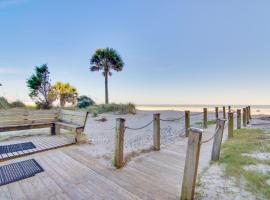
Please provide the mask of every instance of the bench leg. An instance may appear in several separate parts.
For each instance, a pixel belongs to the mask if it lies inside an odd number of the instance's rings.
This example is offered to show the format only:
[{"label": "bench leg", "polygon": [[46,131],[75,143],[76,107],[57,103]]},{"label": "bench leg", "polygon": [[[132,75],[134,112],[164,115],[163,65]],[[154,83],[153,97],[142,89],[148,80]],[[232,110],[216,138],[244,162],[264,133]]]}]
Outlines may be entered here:
[{"label": "bench leg", "polygon": [[81,144],[82,143],[86,143],[87,141],[86,135],[84,134],[82,129],[77,129],[76,131],[75,142]]},{"label": "bench leg", "polygon": [[60,126],[59,125],[55,125],[55,135],[60,135]]},{"label": "bench leg", "polygon": [[51,127],[51,135],[55,135],[56,133],[55,125],[54,123]]}]

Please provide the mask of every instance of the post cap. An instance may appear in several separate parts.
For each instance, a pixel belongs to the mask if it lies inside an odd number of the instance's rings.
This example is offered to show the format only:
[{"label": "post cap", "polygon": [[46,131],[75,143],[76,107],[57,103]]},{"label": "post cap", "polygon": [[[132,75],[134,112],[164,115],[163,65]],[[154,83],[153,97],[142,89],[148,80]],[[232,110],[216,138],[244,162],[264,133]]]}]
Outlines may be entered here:
[{"label": "post cap", "polygon": [[116,118],[116,120],[121,122],[125,122],[125,119],[123,118]]},{"label": "post cap", "polygon": [[199,133],[203,133],[203,130],[198,128],[197,128],[192,127],[188,129],[190,132]]}]

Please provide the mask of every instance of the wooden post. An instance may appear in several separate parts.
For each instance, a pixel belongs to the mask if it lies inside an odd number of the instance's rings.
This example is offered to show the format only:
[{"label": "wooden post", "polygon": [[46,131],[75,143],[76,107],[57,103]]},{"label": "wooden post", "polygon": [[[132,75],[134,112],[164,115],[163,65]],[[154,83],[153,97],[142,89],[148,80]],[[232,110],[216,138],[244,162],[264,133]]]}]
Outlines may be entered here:
[{"label": "wooden post", "polygon": [[153,117],[153,143],[154,150],[159,151],[160,149],[160,114],[158,113],[156,114],[154,114]]},{"label": "wooden post", "polygon": [[220,154],[220,152],[222,141],[224,129],[225,124],[226,120],[224,119],[217,119],[216,128],[215,136],[214,139],[213,143],[211,159],[212,161],[216,161],[219,160]]},{"label": "wooden post", "polygon": [[238,109],[237,112],[237,129],[241,129],[241,122],[242,124],[241,117],[241,109]]},{"label": "wooden post", "polygon": [[226,116],[226,108],[227,107],[223,106],[223,119],[224,119],[228,118]]},{"label": "wooden post", "polygon": [[187,150],[185,162],[184,174],[182,184],[181,196],[180,200],[190,200],[194,199],[194,194],[196,182],[199,159],[201,143],[203,130],[195,128],[190,128],[189,130],[189,134]]},{"label": "wooden post", "polygon": [[51,135],[56,135],[56,130],[55,123],[53,123],[51,127]]},{"label": "wooden post", "polygon": [[247,125],[247,112],[246,108],[243,108],[243,126],[246,127]]},{"label": "wooden post", "polygon": [[249,115],[249,109],[250,108],[246,107],[246,114],[247,124],[251,123],[250,122]]},{"label": "wooden post", "polygon": [[208,126],[208,119],[207,108],[204,108],[203,111],[204,115],[203,113],[203,122],[204,128],[207,128]]},{"label": "wooden post", "polygon": [[231,138],[233,137],[234,125],[234,113],[233,112],[229,112],[228,115],[228,137]]},{"label": "wooden post", "polygon": [[216,121],[219,117],[219,108],[217,107],[215,107],[215,113]]},{"label": "wooden post", "polygon": [[55,135],[60,135],[60,125],[58,124],[53,125],[55,126],[54,131],[55,131]]},{"label": "wooden post", "polygon": [[189,135],[190,121],[190,111],[185,111],[185,136],[188,137]]},{"label": "wooden post", "polygon": [[124,141],[125,123],[125,119],[121,118],[117,118],[116,121],[116,131],[115,144],[115,148],[114,163],[115,167],[119,168],[123,167],[124,163],[124,155],[123,151],[124,147]]},{"label": "wooden post", "polygon": [[249,110],[249,119],[252,119],[251,112],[251,106],[248,106]]},{"label": "wooden post", "polygon": [[228,106],[228,112],[231,112],[231,106]]}]

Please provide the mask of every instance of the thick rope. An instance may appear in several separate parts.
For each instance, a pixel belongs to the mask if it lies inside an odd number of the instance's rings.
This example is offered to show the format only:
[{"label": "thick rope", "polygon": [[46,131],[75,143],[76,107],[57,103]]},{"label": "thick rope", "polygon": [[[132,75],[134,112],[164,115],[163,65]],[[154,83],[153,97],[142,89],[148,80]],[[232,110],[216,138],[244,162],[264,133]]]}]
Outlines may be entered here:
[{"label": "thick rope", "polygon": [[201,144],[202,144],[206,143],[210,141],[219,133],[219,129],[222,127],[220,126],[214,131],[216,131],[215,134],[214,134],[208,139],[201,142]]},{"label": "thick rope", "polygon": [[184,115],[179,118],[169,119],[160,119],[160,121],[169,122],[177,121],[182,119],[186,116]]},{"label": "thick rope", "polygon": [[133,128],[126,126],[125,129],[134,130],[138,130],[143,129],[147,127],[152,124],[154,120],[152,120],[152,121],[141,127],[135,128]]},{"label": "thick rope", "polygon": [[203,112],[201,113],[192,114],[189,116],[193,117],[191,116],[196,116],[204,114]]}]

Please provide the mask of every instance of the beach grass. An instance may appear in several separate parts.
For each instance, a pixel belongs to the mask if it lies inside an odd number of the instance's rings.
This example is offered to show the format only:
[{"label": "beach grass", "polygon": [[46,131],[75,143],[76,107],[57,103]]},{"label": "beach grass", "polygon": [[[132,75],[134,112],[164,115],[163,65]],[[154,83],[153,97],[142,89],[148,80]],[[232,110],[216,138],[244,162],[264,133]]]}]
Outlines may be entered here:
[{"label": "beach grass", "polygon": [[261,152],[266,153],[270,153],[270,134],[265,132],[260,129],[241,129],[234,131],[234,137],[226,141],[222,146],[220,161],[221,164],[224,164],[225,168],[225,176],[230,177],[235,177],[236,182],[239,186],[243,185],[243,177],[245,181],[244,184],[245,189],[257,195],[263,195],[266,199],[270,199],[270,187],[267,183],[270,179],[270,172],[264,173],[258,170],[246,170],[245,167],[248,166],[255,166],[259,164],[268,165],[270,166],[270,161],[258,159],[250,156],[246,156],[245,154],[249,154]]},{"label": "beach grass", "polygon": [[[216,124],[216,120],[209,120],[207,121],[207,125],[211,126],[209,125],[215,125]],[[203,125],[203,122],[197,121],[199,122],[195,122],[196,125]]]},{"label": "beach grass", "polygon": [[91,106],[86,109],[88,111],[92,113],[93,113],[93,115],[97,116],[98,114],[109,113],[111,112],[119,114],[136,114],[136,108],[135,104],[130,103],[124,104],[117,104],[113,103],[111,104],[103,104]]}]

